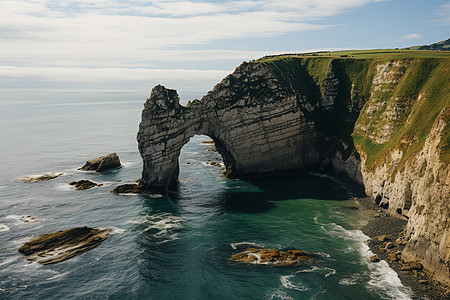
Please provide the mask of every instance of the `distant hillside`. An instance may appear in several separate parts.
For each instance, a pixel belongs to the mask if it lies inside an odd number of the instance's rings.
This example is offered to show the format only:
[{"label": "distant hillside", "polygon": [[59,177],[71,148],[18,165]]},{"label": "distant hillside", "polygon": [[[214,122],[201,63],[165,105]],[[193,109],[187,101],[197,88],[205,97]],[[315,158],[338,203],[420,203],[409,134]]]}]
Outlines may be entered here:
[{"label": "distant hillside", "polygon": [[416,46],[407,48],[407,49],[416,50],[424,50],[443,51],[450,51],[450,37],[449,39],[435,43],[434,43],[430,45]]}]

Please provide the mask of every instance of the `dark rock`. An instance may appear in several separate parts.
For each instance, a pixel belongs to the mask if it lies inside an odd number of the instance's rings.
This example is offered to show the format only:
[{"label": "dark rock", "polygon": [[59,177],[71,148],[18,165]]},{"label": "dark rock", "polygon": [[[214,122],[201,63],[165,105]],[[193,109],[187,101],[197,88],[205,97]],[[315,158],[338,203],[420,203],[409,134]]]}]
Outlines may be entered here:
[{"label": "dark rock", "polygon": [[390,208],[389,207],[389,202],[388,200],[384,200],[382,201],[381,201],[379,205],[383,208],[386,209]]},{"label": "dark rock", "polygon": [[380,194],[378,194],[375,199],[375,202],[378,206],[380,204],[382,197]]},{"label": "dark rock", "polygon": [[382,236],[378,236],[377,239],[378,241],[383,242],[391,240],[391,237],[388,235],[380,235]]},{"label": "dark rock", "polygon": [[22,178],[21,180],[24,182],[28,183],[33,182],[37,182],[44,181],[56,178],[57,177],[62,175],[64,173],[60,173],[52,172],[54,173],[44,174],[46,175],[32,177],[32,176]]},{"label": "dark rock", "polygon": [[97,246],[108,237],[109,233],[112,229],[108,228],[104,229],[96,229],[85,227],[80,227],[43,235],[35,239],[25,243],[22,247],[19,248],[19,252],[27,256],[27,260],[32,261],[36,261],[40,264],[51,264],[64,261],[93,248]]},{"label": "dark rock", "polygon": [[371,262],[379,262],[380,260],[380,258],[375,255],[373,256],[371,256],[370,259]]},{"label": "dark rock", "polygon": [[313,255],[304,251],[298,250],[294,250],[282,251],[275,249],[265,249],[249,248],[244,251],[234,255],[229,258],[230,261],[234,261],[253,264],[266,265],[283,266],[294,265],[298,265],[305,261],[310,261],[314,259]]},{"label": "dark rock", "polygon": [[390,249],[395,247],[395,244],[392,242],[387,242],[385,247],[386,249]]},{"label": "dark rock", "polygon": [[87,161],[85,165],[78,169],[81,170],[86,171],[90,170],[97,171],[102,171],[113,168],[119,167],[121,164],[119,158],[116,153],[111,153],[104,156],[103,156]]},{"label": "dark rock", "polygon": [[423,269],[423,265],[419,262],[410,262],[409,265],[411,269],[412,270],[416,270],[421,271]]},{"label": "dark rock", "polygon": [[139,184],[126,184],[118,186],[113,190],[111,191],[112,193],[121,194],[151,194],[151,191],[141,182],[137,183]]},{"label": "dark rock", "polygon": [[76,190],[84,190],[89,189],[93,187],[100,186],[104,185],[102,184],[98,184],[94,182],[87,180],[80,180],[78,181],[73,181],[68,184],[73,185],[74,185]]}]

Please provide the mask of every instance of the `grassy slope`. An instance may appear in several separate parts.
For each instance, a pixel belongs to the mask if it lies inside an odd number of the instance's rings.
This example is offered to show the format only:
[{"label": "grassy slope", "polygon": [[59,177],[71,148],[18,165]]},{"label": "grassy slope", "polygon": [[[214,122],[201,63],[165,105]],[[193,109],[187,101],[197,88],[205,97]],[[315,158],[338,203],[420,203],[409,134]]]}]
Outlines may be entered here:
[{"label": "grassy slope", "polygon": [[[449,128],[450,110],[450,53],[429,51],[395,50],[369,50],[365,51],[348,51],[308,54],[293,54],[262,58],[256,61],[267,65],[273,69],[277,75],[292,72],[292,68],[301,70],[301,80],[308,78],[307,82],[300,87],[307,97],[315,97],[327,72],[330,63],[334,64],[341,82],[340,91],[337,101],[342,105],[347,105],[350,98],[350,90],[356,91],[358,96],[353,97],[353,101],[359,101],[359,109],[364,105],[355,124],[368,125],[371,132],[375,132],[387,123],[383,116],[383,112],[394,107],[400,108],[401,112],[394,122],[394,131],[389,141],[384,144],[377,144],[368,137],[364,131],[356,130],[352,133],[353,142],[367,154],[367,168],[372,169],[385,161],[386,155],[396,148],[400,148],[404,154],[402,160],[404,162],[421,149],[430,130],[440,112],[445,110],[444,117],[447,121],[441,146],[441,159],[448,163],[450,159],[450,132]],[[375,71],[375,66],[390,61],[405,61],[407,66],[403,68],[397,82],[388,87],[383,91],[377,91],[373,89],[372,81]],[[377,101],[382,104],[374,114],[367,115],[367,107]],[[346,116],[338,116],[337,120],[341,121]]]}]

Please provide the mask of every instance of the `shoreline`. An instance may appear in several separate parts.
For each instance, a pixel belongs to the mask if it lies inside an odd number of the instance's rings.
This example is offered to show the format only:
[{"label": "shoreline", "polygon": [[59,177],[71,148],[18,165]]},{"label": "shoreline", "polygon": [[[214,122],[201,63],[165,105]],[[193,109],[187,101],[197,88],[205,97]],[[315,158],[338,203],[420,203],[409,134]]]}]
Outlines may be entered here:
[{"label": "shoreline", "polygon": [[403,239],[403,234],[407,221],[389,215],[369,197],[362,197],[355,197],[360,205],[360,209],[367,212],[366,221],[368,222],[360,228],[364,234],[371,238],[366,242],[372,252],[380,259],[386,261],[389,265],[397,274],[402,283],[413,291],[412,299],[441,300],[450,298],[450,290],[432,278],[432,276],[421,270],[421,264],[414,264],[409,265],[401,260],[401,251],[405,248],[405,243]]}]

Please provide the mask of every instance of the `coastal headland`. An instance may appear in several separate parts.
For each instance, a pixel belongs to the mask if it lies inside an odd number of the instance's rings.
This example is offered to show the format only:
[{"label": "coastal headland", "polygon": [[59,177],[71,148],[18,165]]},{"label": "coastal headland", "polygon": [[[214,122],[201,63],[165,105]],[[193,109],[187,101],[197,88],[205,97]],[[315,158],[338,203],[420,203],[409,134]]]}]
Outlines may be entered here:
[{"label": "coastal headland", "polygon": [[223,176],[233,178],[245,178],[260,174],[268,174],[294,170],[314,170],[328,168],[343,175],[364,186],[366,194],[389,215],[406,221],[401,259],[406,262],[419,262],[425,272],[444,285],[450,285],[450,129],[450,87],[448,83],[450,76],[450,53],[406,50],[373,50],[279,55],[242,63],[233,73],[227,76],[200,100],[192,100],[185,106],[180,105],[177,91],[160,86],[155,86],[145,104],[137,138],[143,164],[141,187],[147,189],[169,189],[177,183],[179,168],[178,158],[182,147],[196,134],[208,135],[214,142],[217,150],[222,156],[225,169]]}]

